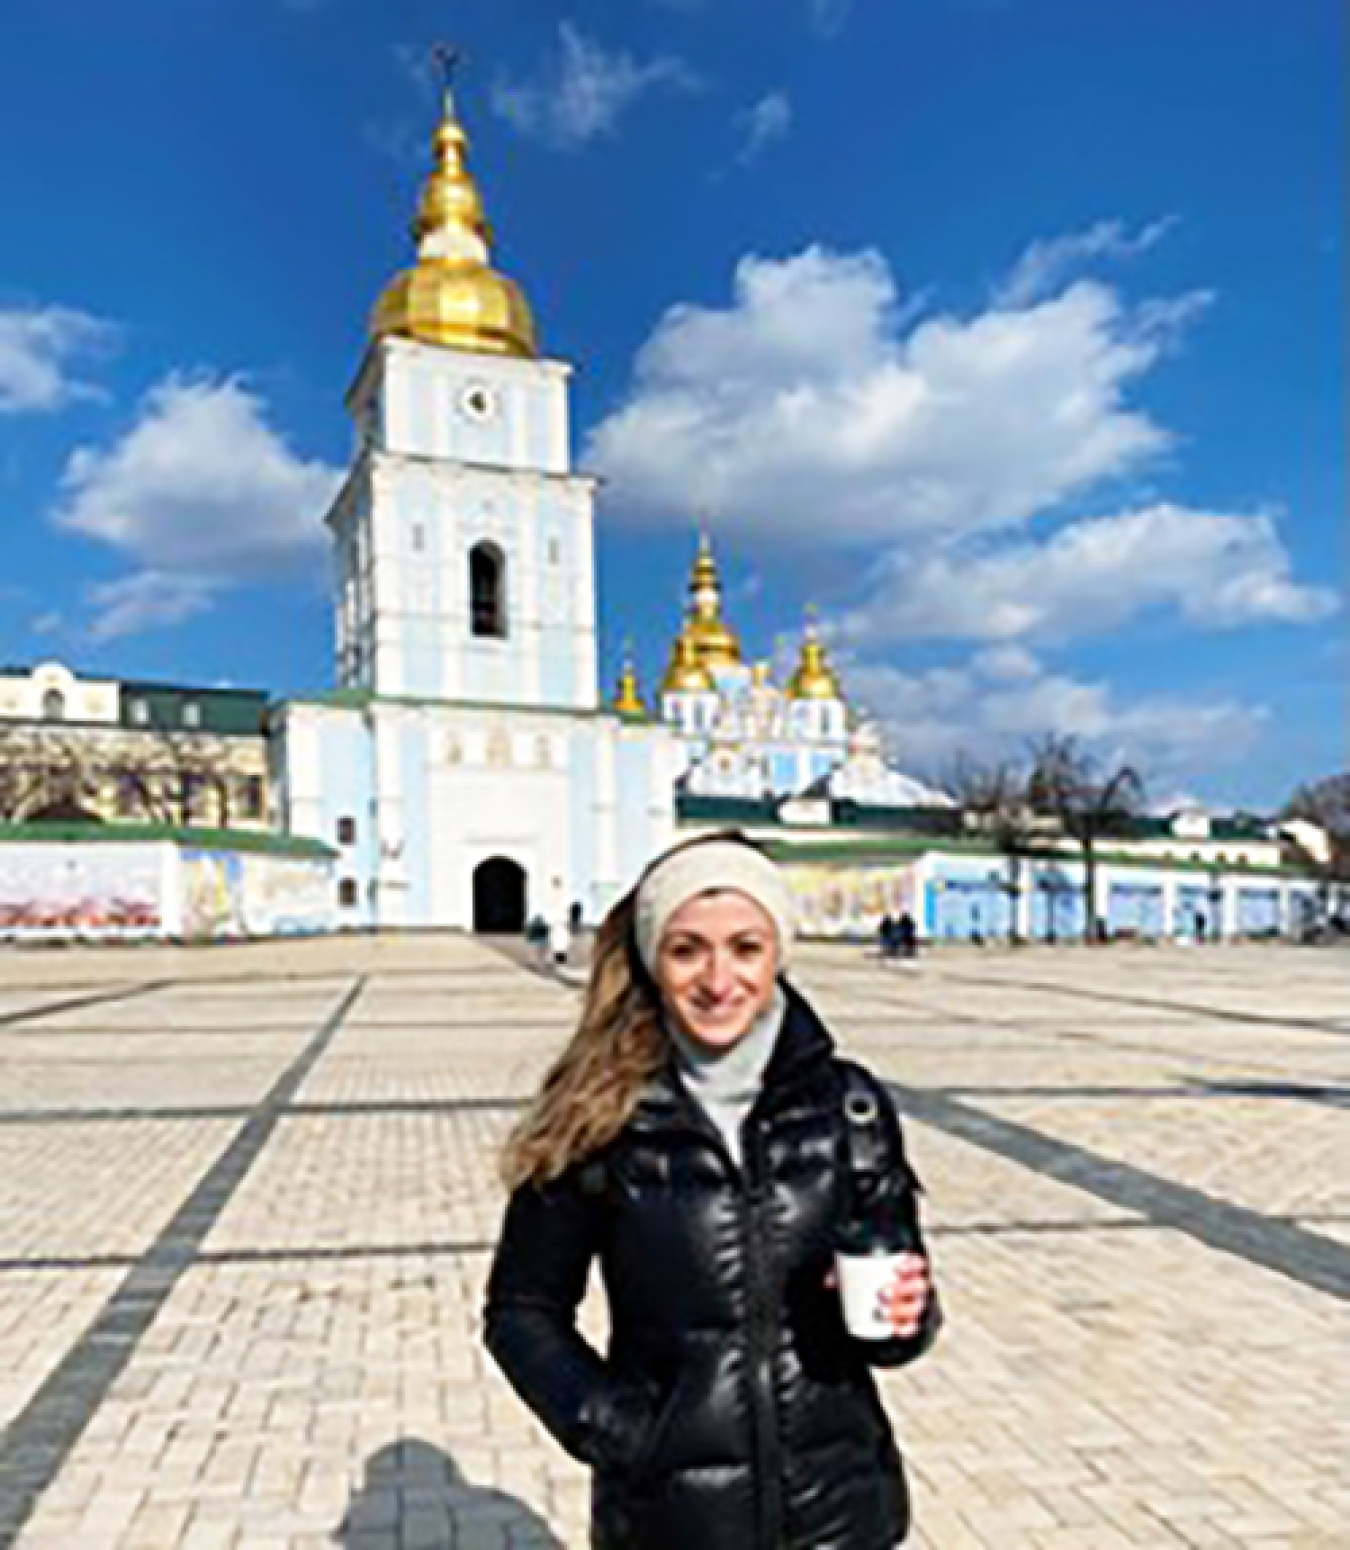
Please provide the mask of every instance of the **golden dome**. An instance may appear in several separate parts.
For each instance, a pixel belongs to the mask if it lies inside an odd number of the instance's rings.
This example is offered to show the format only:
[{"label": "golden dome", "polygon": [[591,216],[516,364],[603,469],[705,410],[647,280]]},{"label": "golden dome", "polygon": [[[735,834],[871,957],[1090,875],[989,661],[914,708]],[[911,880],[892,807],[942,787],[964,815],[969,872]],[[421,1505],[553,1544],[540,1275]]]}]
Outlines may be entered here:
[{"label": "golden dome", "polygon": [[645,718],[647,713],[639,691],[637,676],[631,656],[625,658],[612,704],[612,708],[623,717]]},{"label": "golden dome", "polygon": [[661,684],[661,694],[689,692],[700,693],[713,692],[715,687],[710,673],[700,662],[697,647],[692,640],[682,633],[674,642],[670,661]]},{"label": "golden dome", "polygon": [[740,665],[742,659],[738,637],[721,617],[721,589],[720,578],[708,537],[705,533],[700,539],[699,549],[691,571],[688,590],[689,600],[682,635],[691,645],[697,661],[705,668]]},{"label": "golden dome", "polygon": [[447,89],[444,114],[433,139],[435,164],[424,188],[413,230],[418,246],[417,264],[397,275],[384,289],[373,311],[370,325],[373,338],[399,336],[469,352],[532,357],[537,351],[533,318],[520,288],[490,266],[490,230],[476,184],[467,168],[467,137],[457,118]]},{"label": "golden dome", "polygon": [[814,618],[809,618],[805,630],[798,664],[786,687],[787,697],[799,700],[844,700],[843,692],[833,669],[830,665]]}]

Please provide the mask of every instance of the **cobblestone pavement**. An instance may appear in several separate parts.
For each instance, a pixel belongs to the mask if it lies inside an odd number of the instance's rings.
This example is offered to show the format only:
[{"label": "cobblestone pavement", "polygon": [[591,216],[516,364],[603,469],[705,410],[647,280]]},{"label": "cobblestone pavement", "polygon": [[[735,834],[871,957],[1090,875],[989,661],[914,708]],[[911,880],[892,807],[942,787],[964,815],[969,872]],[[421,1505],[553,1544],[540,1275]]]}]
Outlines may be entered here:
[{"label": "cobblestone pavement", "polygon": [[[508,1550],[585,1544],[586,1478],[520,1408],[477,1345],[478,1310],[499,1208],[492,1154],[574,1014],[575,992],[479,942],[423,937],[223,948],[0,954],[0,1548],[105,1550]],[[909,1456],[918,1517],[911,1545],[956,1550],[1350,1546],[1350,958],[1331,950],[1218,947],[955,953],[887,967],[851,948],[805,948],[798,974],[848,1047],[892,1081],[930,1197],[931,1236],[949,1322],[936,1352],[883,1387]]]}]

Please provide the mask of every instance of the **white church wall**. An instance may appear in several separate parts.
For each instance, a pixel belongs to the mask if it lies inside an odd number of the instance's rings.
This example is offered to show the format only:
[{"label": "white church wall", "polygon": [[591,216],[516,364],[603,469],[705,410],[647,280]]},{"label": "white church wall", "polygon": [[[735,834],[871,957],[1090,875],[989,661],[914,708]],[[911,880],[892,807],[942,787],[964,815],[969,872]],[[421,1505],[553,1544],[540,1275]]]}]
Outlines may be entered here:
[{"label": "white church wall", "polygon": [[598,719],[581,725],[570,746],[570,787],[571,865],[567,885],[568,903],[580,903],[585,920],[597,919],[597,885],[602,878],[609,884],[618,876],[618,838],[617,807],[619,784],[613,723]]},{"label": "white church wall", "polygon": [[431,851],[431,923],[473,928],[473,873],[480,864],[500,856],[522,866],[527,878],[527,913],[565,916],[570,872],[569,787],[566,770],[523,770],[502,767],[439,769],[432,777],[426,837]]},{"label": "white church wall", "polygon": [[433,878],[436,860],[431,813],[431,779],[434,733],[431,713],[419,711],[405,713],[400,717],[398,753],[404,852],[403,869],[405,886],[404,909],[406,923],[435,923]]},{"label": "white church wall", "polygon": [[277,727],[285,771],[281,803],[287,829],[293,834],[320,839],[339,851],[333,874],[335,924],[340,928],[363,928],[375,924],[373,886],[377,871],[378,847],[373,814],[374,781],[373,746],[365,713],[355,708],[296,703],[283,707]]}]

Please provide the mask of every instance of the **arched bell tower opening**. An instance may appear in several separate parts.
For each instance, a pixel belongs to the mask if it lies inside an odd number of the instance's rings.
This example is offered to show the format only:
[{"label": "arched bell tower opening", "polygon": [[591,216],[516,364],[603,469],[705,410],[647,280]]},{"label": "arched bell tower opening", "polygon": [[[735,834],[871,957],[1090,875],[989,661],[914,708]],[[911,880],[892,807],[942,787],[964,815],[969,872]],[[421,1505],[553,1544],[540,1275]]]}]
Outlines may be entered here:
[{"label": "arched bell tower opening", "polygon": [[506,590],[506,562],[502,551],[491,542],[480,542],[471,549],[469,555],[470,611],[472,635],[479,637],[503,639],[507,636]]},{"label": "arched bell tower opening", "polygon": [[483,862],[475,870],[473,876],[473,930],[485,934],[521,934],[525,928],[527,907],[527,880],[524,868],[511,859],[498,856]]}]

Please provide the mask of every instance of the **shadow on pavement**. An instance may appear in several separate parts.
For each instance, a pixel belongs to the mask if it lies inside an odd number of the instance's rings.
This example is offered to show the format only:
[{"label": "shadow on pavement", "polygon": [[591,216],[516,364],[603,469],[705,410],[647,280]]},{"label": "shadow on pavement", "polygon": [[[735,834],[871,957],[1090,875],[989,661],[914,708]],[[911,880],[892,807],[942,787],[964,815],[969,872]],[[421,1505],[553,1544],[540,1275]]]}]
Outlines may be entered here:
[{"label": "shadow on pavement", "polygon": [[404,1438],[379,1450],[366,1461],[364,1477],[332,1539],[348,1550],[366,1550],[375,1546],[416,1546],[420,1550],[526,1550],[565,1550],[562,1543],[542,1517],[516,1497],[500,1490],[471,1485],[451,1456],[419,1438]]}]

